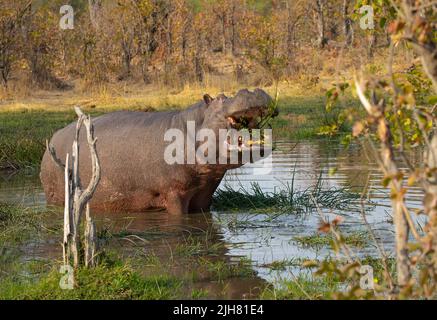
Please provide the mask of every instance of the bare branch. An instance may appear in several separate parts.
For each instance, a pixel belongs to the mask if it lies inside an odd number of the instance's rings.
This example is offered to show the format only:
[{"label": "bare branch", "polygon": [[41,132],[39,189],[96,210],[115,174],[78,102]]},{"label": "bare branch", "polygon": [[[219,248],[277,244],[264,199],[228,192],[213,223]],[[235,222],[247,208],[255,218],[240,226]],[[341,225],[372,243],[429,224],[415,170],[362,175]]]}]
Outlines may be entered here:
[{"label": "bare branch", "polygon": [[63,171],[65,170],[65,166],[58,157],[57,158],[56,152],[53,146],[49,144],[49,142],[50,141],[46,140],[46,148],[55,164]]},{"label": "bare branch", "polygon": [[[94,131],[91,118],[85,116],[79,107],[74,107],[78,117],[72,149],[72,169],[70,169],[69,162],[69,154],[67,153],[64,169],[65,179],[65,197],[64,220],[63,256],[65,264],[69,264],[70,255],[73,259],[74,267],[78,267],[80,262],[79,245],[80,238],[79,233],[79,226],[84,209],[85,211],[85,227],[84,248],[85,266],[94,266],[97,248],[96,227],[91,217],[89,203],[95,191],[100,180],[100,174],[101,170],[96,148],[96,138],[94,138]],[[80,130],[83,124],[85,125],[87,141],[91,157],[92,175],[89,184],[85,190],[83,191],[80,181],[79,168],[79,142]],[[47,142],[48,149],[55,162],[60,166],[60,162],[57,158],[54,148],[50,147]]]}]

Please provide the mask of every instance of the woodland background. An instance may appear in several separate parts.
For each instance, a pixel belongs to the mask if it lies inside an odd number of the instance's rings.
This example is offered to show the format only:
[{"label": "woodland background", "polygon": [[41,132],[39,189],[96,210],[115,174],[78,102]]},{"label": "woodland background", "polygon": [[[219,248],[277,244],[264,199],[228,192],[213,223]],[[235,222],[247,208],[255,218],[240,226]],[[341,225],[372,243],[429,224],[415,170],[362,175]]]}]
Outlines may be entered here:
[{"label": "woodland background", "polygon": [[[394,14],[384,0],[265,0],[117,0],[67,0],[38,1],[20,0],[14,1],[0,0],[0,82],[4,98],[33,94],[35,89],[87,90],[107,84],[132,84],[179,88],[194,84],[226,90],[230,84],[241,86],[269,86],[278,81],[297,82],[307,89],[317,85],[325,77],[347,74],[386,53],[391,41],[386,27]],[[62,30],[59,25],[61,5],[70,4],[74,9],[74,30]],[[362,15],[358,10],[364,5],[374,6],[374,30],[363,30],[358,23]],[[402,56],[401,61],[412,61]]]}]

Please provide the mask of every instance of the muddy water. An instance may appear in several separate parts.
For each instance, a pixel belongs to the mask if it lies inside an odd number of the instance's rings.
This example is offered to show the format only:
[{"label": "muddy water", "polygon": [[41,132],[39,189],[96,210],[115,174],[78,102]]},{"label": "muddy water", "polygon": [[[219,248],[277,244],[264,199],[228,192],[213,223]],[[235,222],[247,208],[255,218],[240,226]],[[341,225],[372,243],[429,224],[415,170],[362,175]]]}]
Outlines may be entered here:
[{"label": "muddy water", "polygon": [[[135,232],[152,235],[143,245],[146,251],[152,248],[160,255],[172,255],[177,246],[193,234],[201,237],[205,234],[212,235],[211,241],[222,245],[224,249],[218,253],[224,256],[230,264],[244,256],[250,259],[259,278],[274,283],[281,278],[289,278],[300,270],[292,263],[283,270],[273,270],[267,266],[273,262],[288,260],[298,263],[298,259],[316,258],[320,259],[334,254],[329,248],[323,247],[317,248],[305,247],[294,241],[296,237],[316,234],[320,223],[320,214],[316,212],[300,215],[292,213],[281,215],[272,221],[268,220],[268,216],[263,214],[245,213],[213,212],[208,214],[179,217],[170,217],[164,213],[153,213],[130,215],[113,214],[99,217],[100,226],[111,225],[112,230]],[[367,196],[375,205],[366,207],[366,218],[389,254],[393,251],[391,214],[388,191],[381,186],[382,177],[375,162],[369,159],[369,151],[358,145],[345,149],[337,143],[329,143],[325,141],[302,142],[296,143],[278,141],[272,159],[272,172],[254,170],[259,164],[248,165],[228,173],[221,186],[228,185],[235,189],[243,188],[250,189],[250,185],[256,181],[265,192],[276,192],[284,189],[285,185],[292,184],[296,190],[304,190],[313,186],[319,181],[323,181],[323,188],[348,188],[361,194],[364,190]],[[0,177],[0,202],[18,202],[27,205],[44,205],[45,203],[37,174],[8,175],[3,173]],[[346,233],[366,230],[359,207],[347,211],[322,210],[328,218],[340,214],[344,219],[342,230]],[[241,297],[259,284],[237,280],[227,283],[227,288],[231,288],[228,298]],[[420,207],[421,195],[419,190],[413,188],[407,196],[409,208]],[[375,246],[371,245],[361,249],[354,249],[356,256],[378,256]],[[123,239],[118,243],[128,251],[141,246],[137,239]],[[203,284],[206,288],[212,285],[206,278]],[[413,156],[413,161],[421,161]],[[222,290],[214,285],[214,290]]]}]

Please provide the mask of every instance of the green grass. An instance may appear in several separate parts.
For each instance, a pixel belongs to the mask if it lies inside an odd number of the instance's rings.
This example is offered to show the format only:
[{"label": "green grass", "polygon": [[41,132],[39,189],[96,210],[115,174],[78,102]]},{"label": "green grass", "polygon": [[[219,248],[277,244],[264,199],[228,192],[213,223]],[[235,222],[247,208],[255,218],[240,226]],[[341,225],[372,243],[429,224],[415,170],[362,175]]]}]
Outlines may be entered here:
[{"label": "green grass", "polygon": [[28,112],[0,112],[0,170],[5,169],[17,170],[27,168],[34,168],[38,166],[45,150],[45,141],[51,137],[56,130],[74,121],[75,115],[73,111],[69,112],[52,112],[30,111]]},{"label": "green grass", "polygon": [[[153,248],[134,256],[125,252],[121,255],[103,252],[98,266],[92,269],[80,268],[76,272],[77,287],[73,290],[62,290],[59,285],[62,276],[59,272],[59,263],[45,260],[24,262],[20,258],[20,254],[0,245],[0,299],[180,299],[184,298],[199,299],[218,297],[209,290],[214,283],[223,284],[223,296],[226,296],[226,281],[236,278],[249,281],[256,279],[256,274],[253,270],[251,261],[244,257],[233,263],[222,256],[223,245],[217,245],[202,233],[197,236],[191,235],[187,238],[182,239],[184,245],[177,246],[170,256],[155,254]],[[297,278],[291,277],[281,281],[278,286],[273,287],[267,284],[260,297],[266,299],[324,299],[330,297],[330,292],[339,292],[339,283],[328,277],[314,277],[301,273]],[[33,222],[40,219],[38,215],[26,214],[28,209],[17,206],[2,204],[0,218],[2,232],[10,228],[14,232],[31,235],[40,228]],[[275,261],[265,267],[275,270],[285,270],[290,266],[302,266],[301,259],[292,260]],[[345,242],[351,244],[364,244],[363,235],[357,234],[345,235]],[[378,259],[368,258],[361,262],[374,266],[377,277],[382,271],[382,264]],[[322,240],[317,237],[308,237],[302,242],[309,243],[327,244],[326,237]],[[394,262],[390,260],[390,269],[394,267]],[[208,290],[203,287],[205,283],[209,283]],[[60,237],[61,231],[57,230],[55,234]],[[134,247],[134,249],[143,250],[142,246]],[[111,243],[105,245],[110,251]],[[43,232],[48,232],[49,228],[44,228]],[[130,236],[126,231],[123,236]],[[109,238],[116,241],[120,238]]]},{"label": "green grass", "polygon": [[54,267],[48,272],[41,275],[35,279],[26,279],[25,277],[13,276],[1,282],[0,283],[0,299],[29,299],[44,300],[83,299],[87,300],[138,299],[152,300],[165,299],[174,299],[181,298],[181,294],[180,289],[183,282],[169,275],[143,276],[136,271],[126,262],[117,262],[113,263],[103,263],[94,268],[89,269],[83,268],[78,269],[75,275],[75,279],[77,283],[76,287],[72,290],[61,289],[59,284],[62,276],[59,272],[59,267]]},{"label": "green grass", "polygon": [[223,243],[219,242],[213,242],[208,239],[204,237],[190,236],[184,242],[177,245],[175,249],[175,253],[180,256],[184,256],[189,257],[195,256],[210,255],[208,256],[218,255],[225,250]]},{"label": "green grass", "polygon": [[48,211],[42,211],[37,208],[28,208],[20,205],[0,203],[0,248],[12,244],[19,244],[31,238],[35,238],[39,233],[41,231],[44,224],[43,219],[54,212]]},{"label": "green grass", "polygon": [[252,211],[270,213],[278,215],[286,213],[308,213],[315,209],[317,205],[323,208],[342,210],[349,210],[354,208],[353,200],[357,200],[360,196],[345,189],[332,188],[328,189],[323,189],[320,180],[315,185],[302,191],[298,191],[294,189],[293,183],[286,185],[284,189],[278,192],[272,193],[263,191],[258,183],[252,183],[249,190],[241,186],[239,190],[235,190],[227,184],[223,189],[217,190],[213,198],[212,206],[214,210],[223,211]]},{"label": "green grass", "polygon": [[48,210],[40,210],[37,208],[28,208],[20,205],[0,203],[0,281],[6,275],[13,274],[16,267],[20,265],[20,259],[23,255],[22,247],[30,242],[37,243],[47,237],[60,232],[61,228],[60,220],[55,216],[56,212]]},{"label": "green grass", "polygon": [[196,300],[203,299],[207,298],[209,293],[208,290],[202,289],[193,289],[191,293],[191,299]]},{"label": "green grass", "polygon": [[[203,288],[190,288],[188,280],[184,277],[180,278],[163,272],[152,275],[143,275],[127,261],[104,259],[96,268],[79,268],[75,273],[76,286],[71,290],[61,289],[60,284],[62,275],[59,271],[60,265],[41,262],[32,262],[17,266],[10,276],[0,281],[0,300],[13,300],[17,299],[38,300],[118,300],[135,299],[139,300],[184,299],[188,297],[192,299],[204,299],[210,297],[210,292]],[[328,277],[315,277],[305,274],[300,274],[297,278],[280,280],[275,286],[267,285],[260,295],[260,299],[320,299],[329,298],[330,293],[339,291],[339,283]],[[254,274],[247,261],[243,259],[240,263],[234,266],[221,262],[206,262],[207,267],[215,276],[209,281],[223,281],[232,277],[253,276]]]},{"label": "green grass", "polygon": [[[337,123],[339,136],[351,131],[351,125],[347,122],[343,122],[339,123],[339,115],[344,106],[338,106],[328,113],[326,109],[326,99],[324,95],[318,94],[317,95],[301,97],[288,97],[280,99],[278,106],[280,112],[279,116],[272,121],[273,132],[274,138],[289,139],[295,140],[321,138],[325,136],[320,134],[323,127],[331,126]],[[359,109],[359,102],[350,99],[344,104],[348,107],[355,106]]]},{"label": "green grass", "polygon": [[203,259],[203,266],[200,267],[205,267],[207,272],[210,273],[210,279],[220,281],[231,278],[250,278],[255,276],[255,273],[252,268],[251,261],[245,258],[241,258],[237,263],[230,263],[221,260],[217,261],[212,261],[208,259]]},{"label": "green grass", "polygon": [[275,287],[270,287],[265,289],[260,298],[262,299],[275,300],[312,300],[329,299],[332,293],[340,290],[340,284],[332,278],[328,277],[318,277],[308,274],[301,274],[291,279],[281,280],[275,284]]},{"label": "green grass", "polygon": [[[320,234],[318,233],[313,235],[303,236],[294,237],[293,240],[300,245],[306,247],[316,248],[327,247],[333,244],[334,236],[330,234]],[[348,234],[341,234],[342,240],[345,244],[355,247],[360,248],[366,247],[370,242],[370,238],[368,232],[357,232],[359,231]]]}]

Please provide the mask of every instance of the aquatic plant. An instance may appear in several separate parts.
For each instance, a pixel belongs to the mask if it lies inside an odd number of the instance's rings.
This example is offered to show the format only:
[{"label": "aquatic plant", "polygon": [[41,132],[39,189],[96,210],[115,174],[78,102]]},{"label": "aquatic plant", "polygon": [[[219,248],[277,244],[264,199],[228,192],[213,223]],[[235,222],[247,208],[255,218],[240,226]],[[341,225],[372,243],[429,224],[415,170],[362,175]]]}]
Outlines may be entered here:
[{"label": "aquatic plant", "polygon": [[[306,247],[318,248],[325,247],[329,247],[335,240],[331,234],[321,234],[317,233],[312,235],[302,236],[297,236],[292,239],[300,245]],[[341,241],[350,246],[358,248],[363,248],[370,244],[370,235],[366,232],[362,231],[358,231],[347,234],[341,234]]]},{"label": "aquatic plant", "polygon": [[38,216],[40,213],[37,209],[27,208],[19,205],[4,203],[0,203],[0,247],[4,246],[7,243],[19,243],[28,238],[30,233],[37,231],[40,224],[38,220]]},{"label": "aquatic plant", "polygon": [[293,183],[284,185],[286,187],[278,192],[264,192],[261,188],[258,183],[251,183],[250,190],[242,186],[236,191],[231,186],[225,185],[222,189],[218,189],[214,195],[212,206],[214,210],[221,211],[245,211],[268,212],[281,214],[288,213],[308,213],[316,209],[316,204],[323,208],[342,210],[352,210],[357,209],[357,204],[353,201],[359,199],[359,195],[355,193],[351,192],[349,188],[329,188],[325,189],[320,179],[315,185],[303,190],[294,190]]}]

